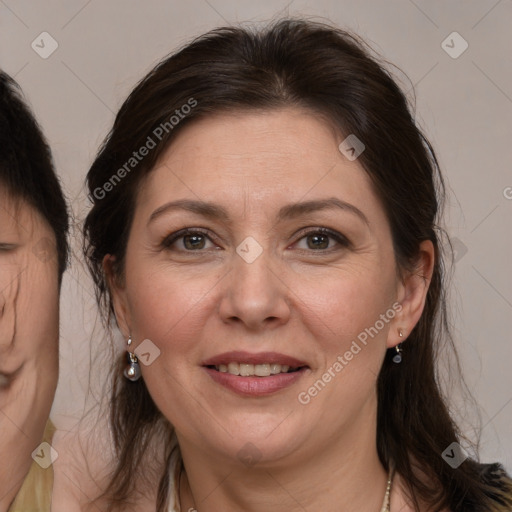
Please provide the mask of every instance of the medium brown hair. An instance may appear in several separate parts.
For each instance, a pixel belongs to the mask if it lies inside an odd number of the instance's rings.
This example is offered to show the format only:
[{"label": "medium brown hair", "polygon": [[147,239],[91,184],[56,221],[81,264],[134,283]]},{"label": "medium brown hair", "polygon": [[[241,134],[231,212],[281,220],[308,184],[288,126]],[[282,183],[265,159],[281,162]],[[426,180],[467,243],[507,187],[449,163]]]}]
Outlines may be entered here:
[{"label": "medium brown hair", "polygon": [[[438,511],[447,506],[453,512],[465,510],[496,510],[488,499],[493,489],[480,478],[477,461],[469,459],[454,470],[441,457],[442,452],[461,437],[442,395],[436,368],[437,351],[453,349],[447,323],[440,230],[437,224],[444,193],[444,185],[433,148],[417,126],[406,97],[383,63],[354,35],[326,24],[286,18],[259,30],[225,26],[201,36],[157,65],[135,88],[124,103],[87,176],[93,206],[85,222],[85,252],[97,289],[98,299],[108,320],[114,311],[102,265],[103,257],[109,253],[115,257],[117,274],[122,277],[124,258],[137,198],[137,189],[181,129],[195,120],[220,112],[252,109],[269,111],[284,107],[304,108],[331,121],[344,136],[354,133],[367,147],[357,160],[368,174],[385,210],[390,225],[397,266],[401,271],[413,270],[421,241],[431,240],[435,250],[435,264],[423,314],[405,344],[402,365],[392,364],[392,349],[386,355],[378,380],[377,449],[381,461],[386,469],[393,463],[405,482],[416,509],[423,503]],[[114,511],[131,496],[144,451],[157,431],[166,431],[167,463],[171,454],[172,429],[155,405],[142,379],[135,383],[127,381],[121,374],[126,361],[124,355],[114,370],[111,404],[111,422],[118,459],[107,492]],[[196,106],[174,126],[166,131],[155,148],[132,168],[125,168],[134,151],[145,144],[148,137],[192,98]],[[164,511],[168,496],[169,478],[168,465],[161,469],[157,510]],[[123,165],[127,173],[103,196],[104,186]]]}]

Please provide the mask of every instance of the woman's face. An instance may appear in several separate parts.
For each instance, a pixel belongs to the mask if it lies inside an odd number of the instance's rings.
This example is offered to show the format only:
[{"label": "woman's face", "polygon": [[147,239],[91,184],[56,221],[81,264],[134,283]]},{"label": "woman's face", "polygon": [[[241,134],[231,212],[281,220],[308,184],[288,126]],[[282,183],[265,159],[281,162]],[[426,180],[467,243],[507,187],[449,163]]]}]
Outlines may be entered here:
[{"label": "woman's face", "polygon": [[[237,457],[242,463],[292,461],[314,456],[320,449],[351,438],[375,428],[376,380],[387,348],[399,343],[398,328],[408,332],[409,324],[406,290],[397,277],[390,229],[383,209],[357,159],[349,160],[337,149],[342,140],[325,122],[307,112],[285,109],[281,111],[216,115],[185,127],[140,188],[125,259],[125,279],[114,287],[114,300],[119,326],[127,338],[130,333],[139,354],[143,378],[156,405],[175,427],[183,451],[198,450],[218,460]],[[285,365],[299,370],[286,373]]]},{"label": "woman's face", "polygon": [[58,378],[58,337],[59,307],[58,268],[54,235],[52,230],[37,212],[23,200],[14,201],[4,187],[0,186],[0,432],[0,451],[2,458],[0,469],[0,504],[15,494],[32,462],[31,454],[40,443],[49,414]]}]

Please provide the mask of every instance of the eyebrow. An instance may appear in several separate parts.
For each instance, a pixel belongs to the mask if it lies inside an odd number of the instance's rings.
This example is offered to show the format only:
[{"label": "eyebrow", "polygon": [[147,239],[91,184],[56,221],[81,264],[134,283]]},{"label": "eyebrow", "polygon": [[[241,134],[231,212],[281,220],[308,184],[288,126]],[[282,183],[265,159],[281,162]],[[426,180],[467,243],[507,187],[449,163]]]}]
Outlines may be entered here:
[{"label": "eyebrow", "polygon": [[[363,222],[369,226],[369,221],[362,211],[353,205],[337,198],[331,196],[331,198],[315,200],[289,204],[280,208],[277,217],[278,221],[290,220],[313,212],[331,209],[340,209],[353,214],[360,218]],[[148,225],[161,215],[169,211],[178,210],[185,210],[209,218],[225,222],[229,222],[229,215],[226,209],[220,205],[210,202],[186,199],[182,199],[166,203],[157,209],[149,216]]]}]

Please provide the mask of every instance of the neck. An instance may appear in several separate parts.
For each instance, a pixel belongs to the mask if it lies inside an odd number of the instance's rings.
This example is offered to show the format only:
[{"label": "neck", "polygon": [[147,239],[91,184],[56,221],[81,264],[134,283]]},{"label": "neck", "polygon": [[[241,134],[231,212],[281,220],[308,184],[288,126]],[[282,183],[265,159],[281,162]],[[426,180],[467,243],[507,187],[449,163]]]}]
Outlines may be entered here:
[{"label": "neck", "polygon": [[27,461],[22,467],[17,467],[7,466],[11,473],[7,475],[0,475],[0,489],[3,491],[0,496],[0,512],[7,512],[11,506],[17,494],[20,489],[27,474],[30,468],[30,462]]},{"label": "neck", "polygon": [[181,450],[186,471],[181,479],[181,511],[194,509],[200,512],[212,512],[220,510],[231,512],[242,510],[249,512],[259,512],[282,509],[292,512],[308,510],[321,510],[325,512],[380,512],[387,486],[388,474],[378,458],[376,446],[376,421],[350,426],[345,433],[332,440],[321,449],[317,446],[307,454],[305,450],[302,460],[294,453],[289,459],[276,462],[259,462],[253,466],[246,466],[240,462],[206,455],[203,450],[196,449],[180,440]]}]

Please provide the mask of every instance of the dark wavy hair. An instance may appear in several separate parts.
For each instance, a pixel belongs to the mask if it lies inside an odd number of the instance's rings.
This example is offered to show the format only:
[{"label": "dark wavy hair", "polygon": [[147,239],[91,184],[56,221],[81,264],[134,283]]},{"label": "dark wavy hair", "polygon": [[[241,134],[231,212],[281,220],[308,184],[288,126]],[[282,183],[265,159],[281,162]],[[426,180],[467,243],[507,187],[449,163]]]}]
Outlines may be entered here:
[{"label": "dark wavy hair", "polygon": [[22,199],[36,209],[49,225],[55,234],[58,261],[59,283],[68,264],[69,250],[67,237],[69,228],[69,217],[64,194],[54,168],[52,154],[40,127],[26,103],[18,85],[6,72],[0,71],[0,182],[15,199]]},{"label": "dark wavy hair", "polygon": [[[181,129],[196,120],[220,112],[256,110],[269,111],[289,106],[308,110],[332,123],[343,136],[355,134],[367,147],[358,160],[368,174],[385,210],[391,229],[397,267],[402,271],[413,270],[421,241],[430,240],[435,247],[435,264],[423,314],[404,345],[403,364],[392,364],[393,351],[388,351],[378,378],[377,450],[384,468],[388,469],[392,463],[403,479],[417,511],[421,502],[438,511],[447,506],[452,512],[501,510],[499,504],[511,506],[510,486],[501,492],[480,476],[481,466],[471,457],[454,470],[441,457],[442,451],[462,437],[449,411],[441,389],[436,363],[439,349],[454,350],[448,327],[441,242],[443,232],[438,223],[445,191],[434,150],[417,125],[407,99],[387,67],[359,37],[327,24],[297,19],[283,19],[258,30],[239,27],[223,27],[204,34],[158,64],[135,88],[125,101],[86,178],[92,206],[84,225],[84,250],[96,287],[98,301],[109,325],[114,309],[101,263],[106,254],[115,256],[115,274],[123,278],[123,263],[135,208],[138,187]],[[161,467],[156,510],[164,511],[169,492],[169,463],[172,452],[172,428],[156,407],[142,379],[132,384],[121,375],[126,361],[124,354],[114,366],[111,402],[111,425],[118,459],[105,495],[109,498],[110,510],[117,510],[134,493],[144,451],[156,434],[164,432],[166,464]],[[162,135],[156,148],[128,169],[125,165],[154,132]],[[197,104],[171,128],[168,120],[192,99]],[[168,130],[160,129],[167,122]]]}]

